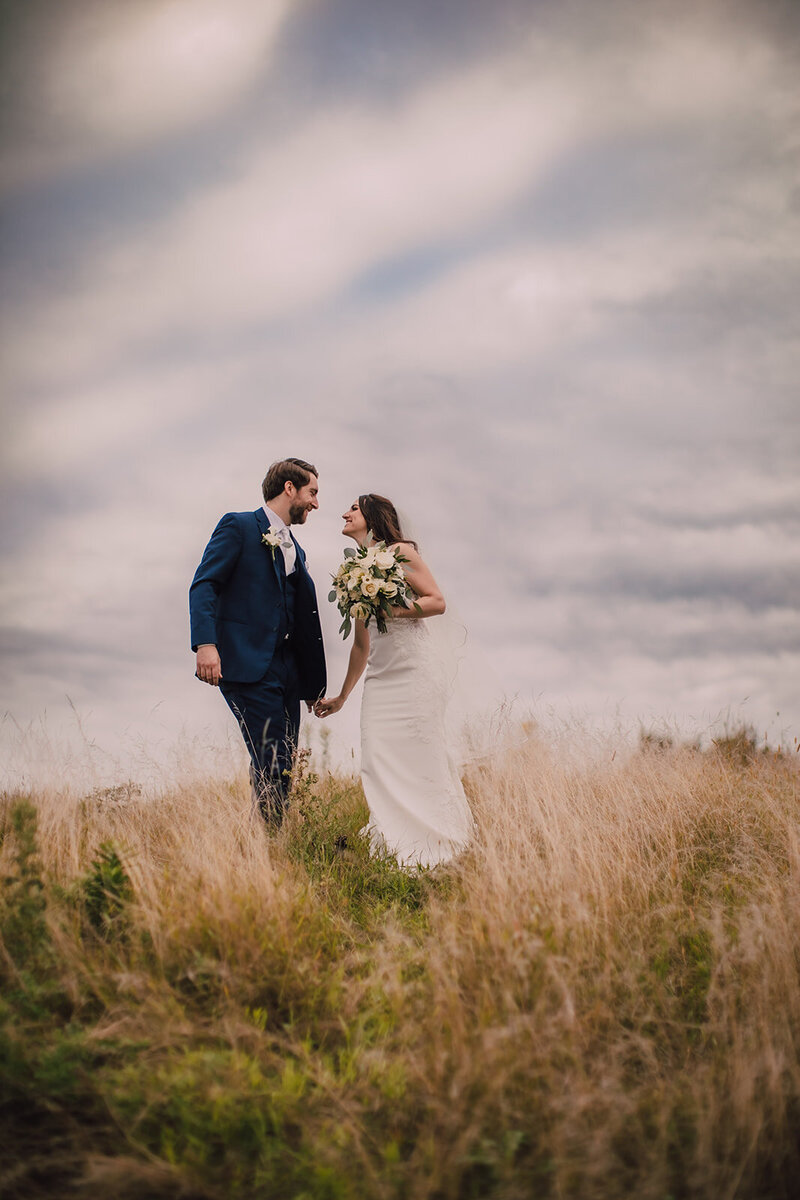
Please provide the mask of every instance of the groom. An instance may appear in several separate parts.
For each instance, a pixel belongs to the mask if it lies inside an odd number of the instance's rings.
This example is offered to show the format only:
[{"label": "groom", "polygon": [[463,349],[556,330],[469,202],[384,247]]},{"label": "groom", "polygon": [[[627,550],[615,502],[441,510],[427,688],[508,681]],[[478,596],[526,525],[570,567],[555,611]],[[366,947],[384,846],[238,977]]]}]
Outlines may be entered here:
[{"label": "groom", "polygon": [[285,809],[292,755],[297,740],[301,699],[310,708],[326,688],[326,667],[314,585],[306,568],[304,553],[288,527],[303,524],[318,504],[318,472],[313,465],[295,457],[272,463],[262,484],[264,505],[256,511],[223,515],[212,535],[190,587],[191,642],[196,655],[196,677],[220,690],[239,723],[251,760],[250,776],[261,812],[268,824],[279,827]]}]

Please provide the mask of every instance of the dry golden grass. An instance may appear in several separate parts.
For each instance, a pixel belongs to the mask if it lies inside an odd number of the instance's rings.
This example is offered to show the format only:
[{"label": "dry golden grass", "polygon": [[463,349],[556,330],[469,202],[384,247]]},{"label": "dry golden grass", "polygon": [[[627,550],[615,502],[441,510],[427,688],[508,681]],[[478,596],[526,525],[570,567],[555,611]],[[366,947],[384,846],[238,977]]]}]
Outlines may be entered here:
[{"label": "dry golden grass", "polygon": [[5,1127],[0,1184],[2,1196],[237,1197],[590,1198],[792,1197],[800,1174],[800,853],[797,761],[774,754],[594,746],[591,753],[531,738],[466,780],[479,831],[474,849],[452,869],[413,874],[369,857],[356,832],[364,820],[363,798],[353,779],[304,775],[297,783],[290,819],[275,839],[252,817],[243,775],[222,786],[184,781],[153,797],[125,788],[83,796],[49,787],[30,797],[36,820],[18,797],[5,796],[2,811],[2,1109]]}]

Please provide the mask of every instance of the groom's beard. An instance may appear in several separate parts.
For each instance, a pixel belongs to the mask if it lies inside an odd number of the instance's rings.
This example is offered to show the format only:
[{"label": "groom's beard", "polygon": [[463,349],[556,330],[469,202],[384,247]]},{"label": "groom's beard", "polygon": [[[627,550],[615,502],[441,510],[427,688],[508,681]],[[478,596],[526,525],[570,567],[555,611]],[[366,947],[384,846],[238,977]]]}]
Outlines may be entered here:
[{"label": "groom's beard", "polygon": [[289,512],[289,524],[291,525],[304,523],[308,512],[306,505],[302,504],[297,504],[290,507]]}]

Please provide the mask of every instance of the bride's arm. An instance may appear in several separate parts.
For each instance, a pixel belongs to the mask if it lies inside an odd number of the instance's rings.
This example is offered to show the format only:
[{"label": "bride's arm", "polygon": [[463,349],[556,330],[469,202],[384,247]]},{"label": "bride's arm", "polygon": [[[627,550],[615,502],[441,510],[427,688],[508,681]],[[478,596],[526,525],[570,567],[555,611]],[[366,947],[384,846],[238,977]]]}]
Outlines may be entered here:
[{"label": "bride's arm", "polygon": [[416,595],[416,603],[409,608],[393,606],[391,611],[394,617],[419,618],[444,614],[446,607],[445,600],[431,572],[417,551],[410,544],[400,543],[398,547],[402,553],[409,561],[403,565],[404,574]]},{"label": "bride's arm", "polygon": [[364,622],[356,619],[354,626],[354,639],[350,654],[346,675],[339,695],[331,698],[324,698],[317,701],[314,707],[315,714],[319,717],[325,717],[340,710],[358,681],[365,668],[370,646],[370,638]]}]

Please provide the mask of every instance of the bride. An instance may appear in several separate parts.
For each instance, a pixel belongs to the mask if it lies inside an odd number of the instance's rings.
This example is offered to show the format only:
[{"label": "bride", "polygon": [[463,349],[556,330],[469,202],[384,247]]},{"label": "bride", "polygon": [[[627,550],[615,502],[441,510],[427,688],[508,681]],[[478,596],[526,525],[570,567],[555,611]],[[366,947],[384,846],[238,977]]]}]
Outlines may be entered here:
[{"label": "bride", "polygon": [[448,750],[445,719],[453,666],[438,650],[431,625],[445,610],[445,601],[415,542],[403,536],[396,508],[387,498],[371,493],[360,496],[343,515],[343,535],[362,545],[375,541],[397,548],[408,560],[402,567],[417,600],[412,608],[393,607],[385,633],[367,629],[362,619],[354,623],[354,641],[340,694],[317,701],[315,712],[321,718],[340,711],[366,667],[361,713],[361,777],[371,817],[367,829],[373,849],[395,854],[401,866],[430,866],[450,860],[468,845],[472,832],[472,818],[464,791]]}]

